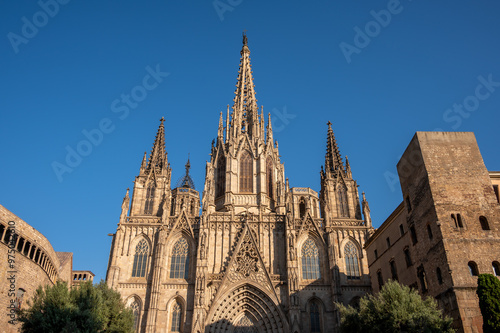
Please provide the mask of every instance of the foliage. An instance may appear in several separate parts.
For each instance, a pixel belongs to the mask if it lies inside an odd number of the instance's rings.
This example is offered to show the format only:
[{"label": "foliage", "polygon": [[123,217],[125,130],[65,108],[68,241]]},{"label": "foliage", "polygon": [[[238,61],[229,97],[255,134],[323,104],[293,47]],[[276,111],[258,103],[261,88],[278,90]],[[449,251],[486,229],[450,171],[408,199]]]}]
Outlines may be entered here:
[{"label": "foliage", "polygon": [[405,332],[409,333],[418,332],[432,333],[443,332],[450,333],[455,331],[451,328],[452,318],[443,318],[440,310],[437,309],[437,303],[433,298],[429,297],[423,300],[416,291],[400,284],[389,280],[383,287],[377,296],[367,295],[360,299],[359,309],[337,303],[341,313],[341,332],[358,333],[388,333]]},{"label": "foliage", "polygon": [[491,274],[480,274],[478,277],[478,283],[477,294],[479,298],[479,304],[483,318],[483,333],[489,333],[500,332],[500,280]]},{"label": "foliage", "polygon": [[82,333],[86,332],[127,333],[133,332],[133,315],[131,310],[126,308],[119,293],[109,288],[103,280],[94,286],[91,281],[83,283],[78,287],[69,289],[67,283],[59,281],[53,286],[39,287],[36,292],[31,302],[27,301],[31,308],[20,311],[19,320],[22,324],[21,332],[38,333],[44,332]]}]

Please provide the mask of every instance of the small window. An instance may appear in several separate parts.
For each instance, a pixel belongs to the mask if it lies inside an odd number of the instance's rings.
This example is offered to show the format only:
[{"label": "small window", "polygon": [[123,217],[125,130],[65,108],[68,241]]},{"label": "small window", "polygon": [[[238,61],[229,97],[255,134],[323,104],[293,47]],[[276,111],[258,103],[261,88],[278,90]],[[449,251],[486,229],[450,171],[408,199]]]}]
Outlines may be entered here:
[{"label": "small window", "polygon": [[494,192],[496,196],[498,204],[499,202],[500,204],[500,201],[499,186],[497,185],[493,185]]},{"label": "small window", "polygon": [[21,288],[20,287],[17,291],[16,297],[14,305],[15,305],[15,309],[20,310],[22,305],[25,292],[25,290]]},{"label": "small window", "polygon": [[490,230],[489,224],[487,218],[483,216],[480,216],[479,219],[482,230]]},{"label": "small window", "polygon": [[471,260],[468,264],[469,271],[471,276],[477,276],[479,275],[479,271],[476,263],[472,261]]},{"label": "small window", "polygon": [[412,209],[410,200],[409,196],[406,196],[406,200],[405,200],[406,202],[407,210],[409,213]]},{"label": "small window", "polygon": [[[5,230],[5,226],[2,224],[0,224],[0,236],[1,238],[4,234]],[[3,237],[1,241],[4,242]]]},{"label": "small window", "polygon": [[300,218],[303,218],[305,216],[306,210],[306,205],[305,200],[302,196],[299,203],[299,210]]},{"label": "small window", "polygon": [[454,226],[456,228],[458,228],[458,224],[457,219],[455,215],[456,214],[451,214],[451,218]]},{"label": "small window", "polygon": [[404,234],[404,227],[401,223],[399,227],[400,233],[400,235],[403,236]]},{"label": "small window", "polygon": [[458,227],[460,228],[464,228],[464,224],[462,219],[461,214],[457,214],[457,219]]},{"label": "small window", "polygon": [[392,280],[394,281],[398,281],[398,279],[397,268],[394,260],[391,260],[390,263],[391,272],[392,276]]},{"label": "small window", "polygon": [[496,261],[494,261],[493,263],[492,261],[492,265],[493,271],[495,276],[500,276],[500,263]]},{"label": "small window", "polygon": [[430,225],[427,225],[427,231],[429,239],[431,240],[433,239],[433,235],[432,230]]},{"label": "small window", "polygon": [[436,270],[436,274],[438,282],[440,285],[443,284],[442,274],[441,271],[439,267],[437,267]]},{"label": "small window", "polygon": [[25,241],[23,237],[20,237],[19,242],[18,240],[17,251],[20,252],[21,252],[22,249]]},{"label": "small window", "polygon": [[414,226],[411,226],[410,229],[411,237],[413,245],[415,245],[418,241],[416,231]]},{"label": "small window", "polygon": [[421,287],[422,292],[426,292],[428,289],[426,274],[424,269],[422,265],[417,269],[417,274]]},{"label": "small window", "polygon": [[391,246],[390,238],[388,237],[387,236],[386,241],[388,248],[392,247]]},{"label": "small window", "polygon": [[381,290],[384,283],[383,282],[382,274],[380,270],[378,271],[377,272],[377,278],[378,282],[379,290]]},{"label": "small window", "polygon": [[412,266],[412,261],[409,248],[405,248],[404,251],[405,258],[407,266],[408,267]]},{"label": "small window", "polygon": [[378,259],[378,251],[376,250],[374,250],[375,259]]}]

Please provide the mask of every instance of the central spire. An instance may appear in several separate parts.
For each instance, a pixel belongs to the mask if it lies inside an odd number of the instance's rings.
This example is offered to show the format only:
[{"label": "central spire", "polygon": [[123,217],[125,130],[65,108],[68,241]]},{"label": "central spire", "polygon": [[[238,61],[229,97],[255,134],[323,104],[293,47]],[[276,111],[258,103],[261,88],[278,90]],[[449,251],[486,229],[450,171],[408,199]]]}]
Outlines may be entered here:
[{"label": "central spire", "polygon": [[160,120],[161,123],[158,130],[147,165],[145,167],[146,174],[153,170],[159,172],[163,172],[166,168],[168,163],[167,158],[167,154],[165,148],[165,140],[164,123],[165,119],[162,117]]},{"label": "central spire", "polygon": [[329,120],[327,124],[328,125],[327,146],[327,150],[325,158],[325,171],[333,171],[339,168],[343,171],[344,167],[342,159],[336,141],[334,133],[331,126],[332,125]]},{"label": "central spire", "polygon": [[248,47],[248,39],[245,33],[243,33],[243,45],[240,53],[241,55],[235,94],[232,115],[232,119],[231,123],[232,131],[231,135],[236,137],[243,133],[248,133],[249,137],[259,136],[259,119],[256,95],[254,87],[252,72],[250,61],[250,51]]}]

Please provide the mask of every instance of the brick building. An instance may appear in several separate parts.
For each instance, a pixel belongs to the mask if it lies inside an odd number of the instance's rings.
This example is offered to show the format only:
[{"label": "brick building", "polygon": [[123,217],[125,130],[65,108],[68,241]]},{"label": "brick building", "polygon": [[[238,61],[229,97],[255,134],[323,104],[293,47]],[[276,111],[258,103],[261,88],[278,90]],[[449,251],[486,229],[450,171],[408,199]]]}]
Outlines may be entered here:
[{"label": "brick building", "polygon": [[119,291],[134,312],[137,332],[280,332],[284,333],[329,332],[339,324],[334,301],[352,304],[371,289],[364,242],[373,231],[368,204],[364,195],[361,200],[348,160],[342,160],[330,123],[327,132],[327,149],[324,168],[321,172],[321,190],[319,194],[309,188],[290,188],[273,134],[270,115],[266,117],[257,106],[246,35],[244,36],[233,108],[226,116],[226,122],[221,112],[216,141],[212,143],[203,192],[201,215],[199,196],[189,175],[189,161],[186,167],[186,175],[175,185],[171,185],[171,170],[167,159],[163,117],[149,159],[145,154],[130,198],[128,189],[123,202],[119,225],[113,237],[106,282]]},{"label": "brick building", "polygon": [[72,274],[73,254],[69,252],[56,252],[50,243],[42,234],[27,223],[1,205],[0,206],[0,306],[4,311],[0,318],[0,326],[3,332],[17,332],[20,325],[15,325],[8,322],[16,315],[16,311],[24,306],[25,302],[33,297],[35,291],[41,285],[54,285],[57,280],[62,280],[71,284]]},{"label": "brick building", "polygon": [[482,332],[482,319],[476,294],[477,274],[490,273],[500,277],[500,211],[499,198],[500,172],[487,172],[473,133],[459,132],[417,132],[407,148],[397,166],[403,197],[403,201],[365,244],[373,291],[378,292],[385,281],[389,279],[395,280],[419,290],[422,295],[436,298],[441,309],[454,319],[454,327],[460,332]]}]

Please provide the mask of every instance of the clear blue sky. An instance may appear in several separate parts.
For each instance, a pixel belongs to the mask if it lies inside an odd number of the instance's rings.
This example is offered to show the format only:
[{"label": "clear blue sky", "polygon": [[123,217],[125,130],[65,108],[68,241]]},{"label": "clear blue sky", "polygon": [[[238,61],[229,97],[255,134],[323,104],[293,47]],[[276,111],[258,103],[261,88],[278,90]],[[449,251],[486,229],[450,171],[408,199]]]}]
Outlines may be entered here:
[{"label": "clear blue sky", "polygon": [[[165,117],[166,143],[174,185],[183,174],[188,152],[191,156],[192,176],[199,191],[203,189],[205,162],[209,157],[211,140],[216,136],[219,113],[232,103],[240,55],[242,31],[247,28],[258,101],[275,119],[275,134],[291,186],[320,187],[319,170],[324,161],[328,119],[332,122],[342,156],[348,155],[354,175],[369,201],[375,226],[379,226],[401,201],[399,184],[393,183],[397,162],[416,130],[474,131],[488,170],[499,170],[498,138],[500,119],[500,2],[492,0],[440,2],[422,1],[239,1],[70,1],[55,8],[53,1],[42,0],[50,16],[34,1],[3,1],[0,5],[1,67],[0,86],[0,203],[43,233],[57,250],[74,252],[74,269],[91,269],[100,279],[105,277],[111,238],[106,235],[115,232],[123,196],[137,174],[144,151],[150,151],[161,116]],[[54,162],[66,164],[67,147],[83,151],[86,155],[58,179],[53,168]],[[101,125],[107,132],[90,149],[82,143],[86,138],[82,131],[91,132]],[[146,79],[147,91],[142,80],[150,71],[159,71],[158,82]],[[122,96],[132,94],[140,101],[128,107]]]}]

